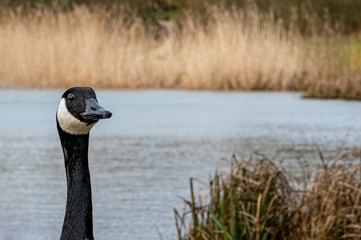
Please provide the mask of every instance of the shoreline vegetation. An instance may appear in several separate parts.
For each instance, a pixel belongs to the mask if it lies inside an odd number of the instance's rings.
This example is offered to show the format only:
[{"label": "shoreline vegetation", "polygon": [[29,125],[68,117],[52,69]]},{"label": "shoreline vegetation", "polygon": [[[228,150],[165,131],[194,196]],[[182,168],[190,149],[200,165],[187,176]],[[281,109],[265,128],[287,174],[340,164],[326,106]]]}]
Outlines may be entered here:
[{"label": "shoreline vegetation", "polygon": [[264,12],[253,6],[246,9],[206,6],[202,15],[186,10],[178,17],[158,21],[153,23],[122,7],[109,8],[99,5],[90,6],[82,5],[74,5],[71,10],[64,11],[56,8],[39,7],[29,10],[20,7],[12,9],[5,7],[0,7],[0,85],[53,88],[60,87],[65,88],[76,85],[87,85],[97,88],[128,89],[167,89],[241,91],[302,91],[306,97],[355,99],[361,101],[361,34],[356,32],[344,34],[342,24],[336,24],[328,17],[327,12],[322,16],[304,8],[295,10],[286,23],[272,11]]},{"label": "shoreline vegetation", "polygon": [[295,174],[282,168],[282,163],[277,163],[276,159],[268,159],[261,155],[246,161],[238,161],[233,157],[230,171],[226,173],[215,173],[208,187],[209,191],[206,195],[196,195],[194,188],[194,179],[190,179],[191,199],[184,200],[186,207],[182,213],[174,209],[177,231],[179,240],[195,239],[199,240],[218,239],[309,239],[361,239],[361,178],[360,149],[340,151],[336,156],[326,158],[319,152],[320,162],[319,166],[311,167],[302,156],[299,161],[302,173]]}]

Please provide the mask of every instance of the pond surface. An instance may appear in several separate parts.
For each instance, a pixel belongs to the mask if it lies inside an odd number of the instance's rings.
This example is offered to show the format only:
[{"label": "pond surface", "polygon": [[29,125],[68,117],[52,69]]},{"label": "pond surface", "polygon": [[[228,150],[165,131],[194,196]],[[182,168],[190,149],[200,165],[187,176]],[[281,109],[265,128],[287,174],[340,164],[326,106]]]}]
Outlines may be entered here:
[{"label": "pond surface", "polygon": [[[91,131],[89,161],[92,181],[94,217],[94,234],[96,239],[106,240],[123,239],[159,239],[158,230],[164,239],[176,239],[172,207],[181,209],[183,205],[180,197],[189,198],[189,177],[196,177],[206,183],[216,168],[227,168],[228,164],[224,159],[229,159],[234,152],[241,158],[258,151],[272,157],[279,149],[311,150],[317,148],[331,152],[343,147],[358,147],[361,142],[361,103],[335,100],[318,100],[302,99],[299,93],[189,92],[185,91],[96,91],[101,105],[113,112],[113,118],[98,123]],[[55,114],[62,91],[0,90],[0,239],[15,240],[59,239],[65,209],[66,183],[63,159],[55,123]],[[292,165],[292,157],[287,164]]]}]

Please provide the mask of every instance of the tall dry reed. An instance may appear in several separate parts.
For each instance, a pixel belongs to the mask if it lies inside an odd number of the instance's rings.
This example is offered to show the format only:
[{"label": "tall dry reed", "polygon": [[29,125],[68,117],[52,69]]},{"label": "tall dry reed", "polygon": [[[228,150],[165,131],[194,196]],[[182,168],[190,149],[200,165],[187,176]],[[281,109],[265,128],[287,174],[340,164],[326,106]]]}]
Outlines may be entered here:
[{"label": "tall dry reed", "polygon": [[[73,11],[36,10],[29,12],[1,10],[0,27],[0,83],[42,87],[66,87],[76,85],[89,85],[94,87],[115,88],[169,88],[192,89],[233,90],[309,90],[310,96],[320,92],[329,86],[343,87],[340,79],[347,78],[349,61],[340,52],[341,47],[337,41],[332,41],[316,30],[318,23],[311,15],[309,19],[312,36],[306,38],[301,35],[296,24],[289,23],[287,29],[281,20],[275,19],[272,14],[261,14],[255,8],[248,11],[236,10],[226,10],[219,8],[208,9],[207,21],[189,12],[178,22],[165,22],[163,30],[147,24],[137,16],[125,16],[121,11],[112,11],[97,7],[76,6]],[[296,15],[292,21],[298,21]],[[358,94],[361,89],[355,87]]]},{"label": "tall dry reed", "polygon": [[216,174],[209,185],[209,195],[197,197],[193,188],[193,183],[191,179],[191,200],[185,200],[187,207],[183,214],[175,210],[176,223],[179,240],[192,239],[204,240],[217,239],[292,239],[296,240],[307,239],[361,239],[361,176],[360,151],[346,151],[340,152],[337,156],[327,159],[320,153],[320,166],[312,167],[304,161],[300,161],[303,173],[296,177],[294,173],[285,170],[280,164],[276,164],[274,159],[269,159],[262,157],[256,162],[252,161],[234,161],[230,173]]}]

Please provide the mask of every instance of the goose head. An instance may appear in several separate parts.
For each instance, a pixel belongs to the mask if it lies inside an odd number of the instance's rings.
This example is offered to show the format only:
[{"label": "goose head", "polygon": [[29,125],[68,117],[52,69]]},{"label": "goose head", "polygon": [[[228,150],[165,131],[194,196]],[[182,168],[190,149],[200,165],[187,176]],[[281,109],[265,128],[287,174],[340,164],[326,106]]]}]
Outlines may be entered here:
[{"label": "goose head", "polygon": [[112,117],[112,112],[106,110],[99,104],[97,100],[96,95],[93,89],[89,87],[73,87],[64,92],[60,101],[56,115],[58,126],[60,129],[69,134],[78,135],[84,135],[88,134],[91,129],[100,119],[104,119]]}]

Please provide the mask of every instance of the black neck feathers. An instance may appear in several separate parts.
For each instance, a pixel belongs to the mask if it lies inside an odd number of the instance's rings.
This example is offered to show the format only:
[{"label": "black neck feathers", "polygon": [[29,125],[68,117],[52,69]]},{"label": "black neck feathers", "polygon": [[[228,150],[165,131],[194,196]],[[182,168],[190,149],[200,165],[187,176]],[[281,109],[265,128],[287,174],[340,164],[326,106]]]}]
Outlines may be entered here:
[{"label": "black neck feathers", "polygon": [[67,199],[65,216],[60,240],[93,240],[92,203],[90,173],[89,174],[88,157],[89,134],[83,135],[75,135],[69,134],[63,131],[57,123],[58,131],[62,147],[64,156],[67,184]]}]

